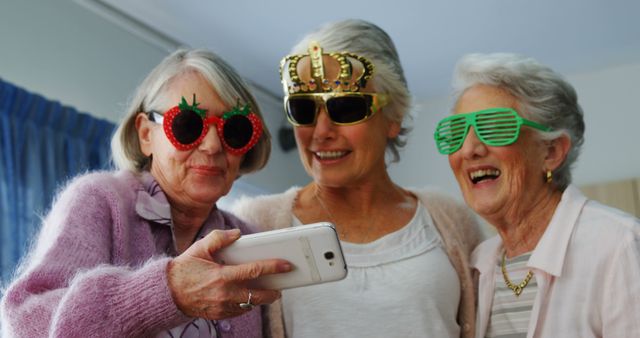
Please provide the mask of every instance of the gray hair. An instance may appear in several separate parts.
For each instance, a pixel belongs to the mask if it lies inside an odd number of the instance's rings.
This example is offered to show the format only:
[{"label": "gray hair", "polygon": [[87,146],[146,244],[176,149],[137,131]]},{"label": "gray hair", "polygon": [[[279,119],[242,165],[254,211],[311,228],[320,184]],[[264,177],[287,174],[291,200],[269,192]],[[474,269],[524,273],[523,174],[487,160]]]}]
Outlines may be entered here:
[{"label": "gray hair", "polygon": [[230,107],[236,105],[239,99],[242,103],[249,104],[252,111],[262,120],[264,131],[258,142],[250,151],[246,153],[240,167],[240,174],[256,171],[264,167],[269,159],[271,146],[270,135],[258,106],[247,85],[233,68],[213,52],[201,49],[179,49],[168,56],[152,70],[139,86],[129,104],[123,121],[118,127],[111,141],[112,155],[114,163],[118,169],[125,169],[137,172],[149,169],[151,159],[142,153],[135,124],[136,117],[139,113],[163,109],[159,106],[160,100],[172,79],[189,72],[197,72],[210,83],[224,103]]},{"label": "gray hair", "polygon": [[554,171],[553,182],[560,190],[564,190],[571,182],[571,168],[577,159],[584,140],[584,130],[583,111],[577,101],[577,95],[575,89],[559,74],[535,60],[521,55],[504,53],[492,54],[469,54],[460,59],[455,68],[453,83],[456,102],[469,87],[480,84],[496,86],[506,90],[517,99],[520,108],[519,112],[523,117],[553,128],[551,132],[536,131],[542,140],[552,140],[564,134],[571,139],[571,147],[564,162]]},{"label": "gray hair", "polygon": [[308,34],[292,48],[291,53],[296,54],[306,53],[310,42],[316,40],[326,52],[341,52],[346,51],[363,56],[370,60],[375,65],[375,71],[372,81],[377,91],[389,95],[389,104],[381,110],[389,120],[399,123],[401,127],[399,136],[389,141],[386,145],[392,156],[392,162],[400,161],[399,148],[406,146],[406,135],[412,130],[402,124],[411,106],[411,97],[395,45],[389,35],[379,27],[367,21],[351,19],[333,22],[324,25],[317,30]]}]

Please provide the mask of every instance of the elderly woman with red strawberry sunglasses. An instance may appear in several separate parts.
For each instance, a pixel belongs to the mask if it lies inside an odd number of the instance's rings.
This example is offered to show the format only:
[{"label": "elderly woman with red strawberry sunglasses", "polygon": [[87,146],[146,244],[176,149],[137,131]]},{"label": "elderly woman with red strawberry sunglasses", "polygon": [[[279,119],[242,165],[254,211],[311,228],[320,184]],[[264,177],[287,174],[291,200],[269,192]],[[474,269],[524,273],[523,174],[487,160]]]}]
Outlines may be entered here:
[{"label": "elderly woman with red strawberry sunglasses", "polygon": [[60,195],[45,220],[37,243],[16,280],[9,286],[2,301],[2,329],[7,336],[26,337],[62,336],[67,337],[262,337],[261,312],[254,305],[270,303],[280,297],[279,291],[248,289],[243,282],[261,275],[290,271],[290,263],[279,260],[268,260],[233,266],[218,265],[211,257],[215,251],[232,243],[248,230],[247,224],[216,207],[216,201],[227,193],[239,175],[259,170],[266,164],[270,149],[270,137],[263,125],[259,109],[247,87],[234,70],[216,55],[204,50],[179,50],[167,57],[148,76],[139,87],[112,141],[113,158],[120,171],[87,174],[72,181]]},{"label": "elderly woman with red strawberry sunglasses", "polygon": [[454,78],[457,96],[452,115],[442,120],[436,128],[435,139],[439,151],[446,155],[468,205],[497,229],[498,235],[480,244],[473,253],[472,264],[479,277],[477,337],[640,337],[640,219],[587,199],[571,182],[571,166],[575,163],[583,141],[584,127],[583,114],[573,87],[554,71],[530,58],[512,54],[473,54],[465,57],[458,63]]}]

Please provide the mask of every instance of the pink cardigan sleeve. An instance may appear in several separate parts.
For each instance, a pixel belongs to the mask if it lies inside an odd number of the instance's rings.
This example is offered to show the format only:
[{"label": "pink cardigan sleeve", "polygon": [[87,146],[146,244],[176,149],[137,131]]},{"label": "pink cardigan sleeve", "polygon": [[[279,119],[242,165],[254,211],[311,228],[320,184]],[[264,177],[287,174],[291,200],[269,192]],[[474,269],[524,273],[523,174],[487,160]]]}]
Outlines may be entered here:
[{"label": "pink cardigan sleeve", "polygon": [[80,179],[73,183],[62,193],[44,222],[36,244],[24,264],[17,279],[6,290],[1,305],[3,334],[18,337],[39,337],[48,336],[81,337],[95,336],[106,337],[145,336],[163,329],[175,326],[188,319],[177,310],[168,289],[165,272],[169,257],[138,257],[129,262],[125,259],[136,255],[123,255],[123,247],[113,239],[120,237],[118,233],[130,225],[132,217],[123,216],[123,207],[132,201],[125,201],[106,184],[98,184],[94,181],[102,177],[92,179]]}]

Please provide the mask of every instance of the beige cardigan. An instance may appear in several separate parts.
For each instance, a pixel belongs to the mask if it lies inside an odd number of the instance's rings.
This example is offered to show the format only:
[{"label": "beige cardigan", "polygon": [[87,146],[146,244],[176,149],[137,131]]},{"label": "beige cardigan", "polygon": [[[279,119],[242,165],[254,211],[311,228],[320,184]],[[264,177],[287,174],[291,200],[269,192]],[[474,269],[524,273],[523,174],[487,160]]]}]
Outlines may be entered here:
[{"label": "beige cardigan", "polygon": [[[469,258],[472,251],[481,239],[481,232],[474,216],[467,208],[450,198],[434,192],[423,190],[411,190],[428,210],[431,215],[444,243],[445,250],[460,279],[461,295],[458,313],[458,322],[461,328],[461,337],[468,338],[474,337],[476,304],[476,287],[473,281]],[[282,228],[291,226],[293,218],[292,208],[300,187],[292,187],[283,193],[279,194],[240,199],[231,210],[235,215],[248,222],[258,226],[260,231]],[[263,314],[265,330],[265,334],[271,337],[285,337],[285,333],[281,302],[277,301],[266,308]]]}]

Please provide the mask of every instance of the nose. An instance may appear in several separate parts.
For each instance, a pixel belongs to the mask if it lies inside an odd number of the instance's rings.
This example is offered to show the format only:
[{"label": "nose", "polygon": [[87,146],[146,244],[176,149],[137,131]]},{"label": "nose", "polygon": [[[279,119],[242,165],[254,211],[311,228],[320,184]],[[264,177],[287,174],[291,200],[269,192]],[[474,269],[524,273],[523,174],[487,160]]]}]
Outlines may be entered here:
[{"label": "nose", "polygon": [[335,132],[336,125],[332,123],[324,106],[322,106],[319,110],[318,114],[314,128],[313,137],[317,140],[323,140],[332,138],[334,136]]},{"label": "nose", "polygon": [[222,151],[223,147],[222,141],[219,136],[217,132],[215,124],[211,124],[207,133],[198,147],[198,149],[206,153],[210,154],[214,154]]},{"label": "nose", "polygon": [[487,146],[480,140],[478,138],[473,127],[470,127],[469,131],[464,141],[462,147],[458,150],[463,156],[464,158],[469,159],[478,158],[487,155]]}]

